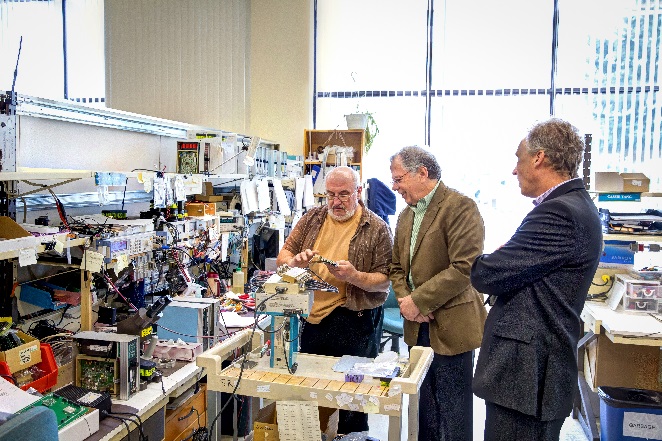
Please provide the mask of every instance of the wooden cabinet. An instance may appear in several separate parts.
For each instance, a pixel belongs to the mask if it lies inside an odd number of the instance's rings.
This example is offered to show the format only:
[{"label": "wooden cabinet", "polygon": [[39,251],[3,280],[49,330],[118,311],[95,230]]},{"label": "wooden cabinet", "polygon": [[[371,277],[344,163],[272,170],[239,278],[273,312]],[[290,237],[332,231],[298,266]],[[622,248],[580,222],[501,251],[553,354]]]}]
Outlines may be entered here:
[{"label": "wooden cabinet", "polygon": [[175,409],[168,409],[166,412],[165,435],[165,441],[181,441],[190,437],[198,427],[205,427],[207,423],[206,402],[207,404],[206,393],[206,384],[200,384],[200,390]]},{"label": "wooden cabinet", "polygon": [[[357,129],[351,130],[310,130],[306,129],[304,132],[304,146],[303,150],[304,158],[304,173],[309,174],[314,166],[322,163],[317,159],[317,155],[323,151],[325,146],[342,146],[353,147],[354,152],[353,157],[348,159],[348,165],[357,170],[362,178],[362,159],[365,143],[365,134],[364,130]],[[331,165],[335,164],[335,161],[327,160],[327,164]]]}]

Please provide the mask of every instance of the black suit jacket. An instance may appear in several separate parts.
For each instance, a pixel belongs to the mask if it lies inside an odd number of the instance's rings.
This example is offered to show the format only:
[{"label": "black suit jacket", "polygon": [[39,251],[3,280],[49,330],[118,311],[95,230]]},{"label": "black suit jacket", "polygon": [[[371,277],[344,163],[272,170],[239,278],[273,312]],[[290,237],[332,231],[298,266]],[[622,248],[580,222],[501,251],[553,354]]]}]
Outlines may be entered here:
[{"label": "black suit jacket", "polygon": [[577,383],[577,344],[581,328],[580,317],[588,290],[597,267],[602,247],[601,226],[597,210],[580,180],[574,179],[561,185],[527,215],[511,239],[494,253],[480,256],[472,265],[471,282],[479,292],[498,297],[488,316],[473,383],[473,393],[486,400],[545,421],[568,417]]}]

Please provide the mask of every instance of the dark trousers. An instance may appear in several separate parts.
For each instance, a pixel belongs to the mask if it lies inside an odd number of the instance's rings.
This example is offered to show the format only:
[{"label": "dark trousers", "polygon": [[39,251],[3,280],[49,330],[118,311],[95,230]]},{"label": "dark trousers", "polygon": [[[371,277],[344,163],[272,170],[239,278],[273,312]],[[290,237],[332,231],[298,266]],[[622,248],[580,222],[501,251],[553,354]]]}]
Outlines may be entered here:
[{"label": "dark trousers", "polygon": [[[474,350],[451,356],[446,356],[435,353],[433,360],[419,391],[419,441],[432,441],[436,440],[451,441],[473,441],[473,395],[471,387],[473,367]],[[430,347],[429,330],[429,323],[422,323],[416,345]]]},{"label": "dark trousers", "polygon": [[[338,357],[345,355],[368,357],[374,358],[378,355],[379,350],[381,323],[383,319],[383,306],[371,310],[353,311],[343,307],[337,307],[318,324],[306,323],[301,334],[300,351],[306,353]],[[364,413],[340,410],[339,416],[338,433],[345,434],[364,431],[368,431],[368,415]]]},{"label": "dark trousers", "polygon": [[486,401],[486,419],[484,437],[484,441],[528,441],[532,440],[541,441],[558,441],[560,436],[560,432],[565,419],[560,419],[548,421],[542,421],[536,417],[524,414]]}]

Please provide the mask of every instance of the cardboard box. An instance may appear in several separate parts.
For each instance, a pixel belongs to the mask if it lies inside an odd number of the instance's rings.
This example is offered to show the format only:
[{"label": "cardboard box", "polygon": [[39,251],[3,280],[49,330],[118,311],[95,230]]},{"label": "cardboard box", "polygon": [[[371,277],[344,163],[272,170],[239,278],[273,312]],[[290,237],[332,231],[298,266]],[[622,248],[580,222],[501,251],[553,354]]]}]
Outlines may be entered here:
[{"label": "cardboard box", "polygon": [[216,213],[216,204],[214,203],[205,203],[204,206],[204,211],[205,215],[214,216]]},{"label": "cardboard box", "polygon": [[99,431],[99,409],[90,409],[90,411],[84,415],[59,430],[58,435],[58,441],[76,441],[86,439]]},{"label": "cardboard box", "polygon": [[0,361],[6,362],[11,373],[14,373],[32,366],[41,362],[42,361],[41,357],[40,344],[39,340],[18,330],[17,334],[25,343],[15,348],[0,352]]},{"label": "cardboard box", "polygon": [[586,354],[584,362],[584,374],[587,382],[594,390],[599,386],[606,386],[645,389],[649,390],[662,391],[662,387],[658,380],[660,348],[651,346],[620,344],[613,343],[606,335],[598,335],[586,345]]},{"label": "cardboard box", "polygon": [[220,195],[212,195],[196,194],[194,197],[196,201],[208,202],[212,203],[224,201],[224,196]]},{"label": "cardboard box", "polygon": [[613,192],[636,193],[641,193],[648,192],[649,190],[650,179],[643,173],[629,173],[607,172],[595,172],[595,190],[598,192]]},{"label": "cardboard box", "polygon": [[[253,441],[279,441],[276,406],[276,401],[259,410],[257,416],[254,420],[253,431]],[[318,407],[320,423],[320,429],[325,440],[330,441],[337,436],[337,431],[339,414],[338,409]]]},{"label": "cardboard box", "polygon": [[75,380],[74,375],[74,369],[73,365],[75,364],[71,361],[61,366],[58,366],[58,372],[56,385],[54,386],[54,390],[58,389],[69,384],[73,384],[74,380]]},{"label": "cardboard box", "polygon": [[200,216],[200,217],[205,215],[205,204],[203,203],[187,203],[186,206],[187,215],[193,217]]},{"label": "cardboard box", "polygon": [[274,402],[260,409],[254,421],[253,428],[253,437],[254,441],[279,441],[278,430],[276,419],[276,403]]},{"label": "cardboard box", "polygon": [[213,184],[210,182],[203,182],[202,194],[206,196],[210,196],[214,195],[214,191]]},{"label": "cardboard box", "polygon": [[26,248],[36,248],[37,244],[37,239],[9,217],[4,216],[0,216],[0,252],[5,252],[14,251]]}]

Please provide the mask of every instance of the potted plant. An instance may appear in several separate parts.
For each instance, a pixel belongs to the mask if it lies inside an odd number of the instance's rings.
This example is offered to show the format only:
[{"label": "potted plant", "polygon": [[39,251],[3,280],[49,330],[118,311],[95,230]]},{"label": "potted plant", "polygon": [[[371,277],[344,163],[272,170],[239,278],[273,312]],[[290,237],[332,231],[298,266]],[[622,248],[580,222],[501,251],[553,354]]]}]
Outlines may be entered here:
[{"label": "potted plant", "polygon": [[345,115],[348,129],[360,129],[365,131],[365,144],[364,148],[366,154],[369,150],[374,141],[374,139],[379,133],[379,129],[372,113],[368,111],[360,111],[357,105],[357,110],[351,114]]},{"label": "potted plant", "polygon": [[[376,136],[379,134],[379,129],[372,113],[368,111],[361,111],[358,102],[356,111],[351,114],[345,116],[348,129],[360,129],[365,131],[365,141],[364,150],[367,154],[372,145]],[[356,77],[355,79],[356,72],[351,72],[351,77],[353,82],[356,83]],[[354,91],[356,98],[360,98],[359,93]]]}]

